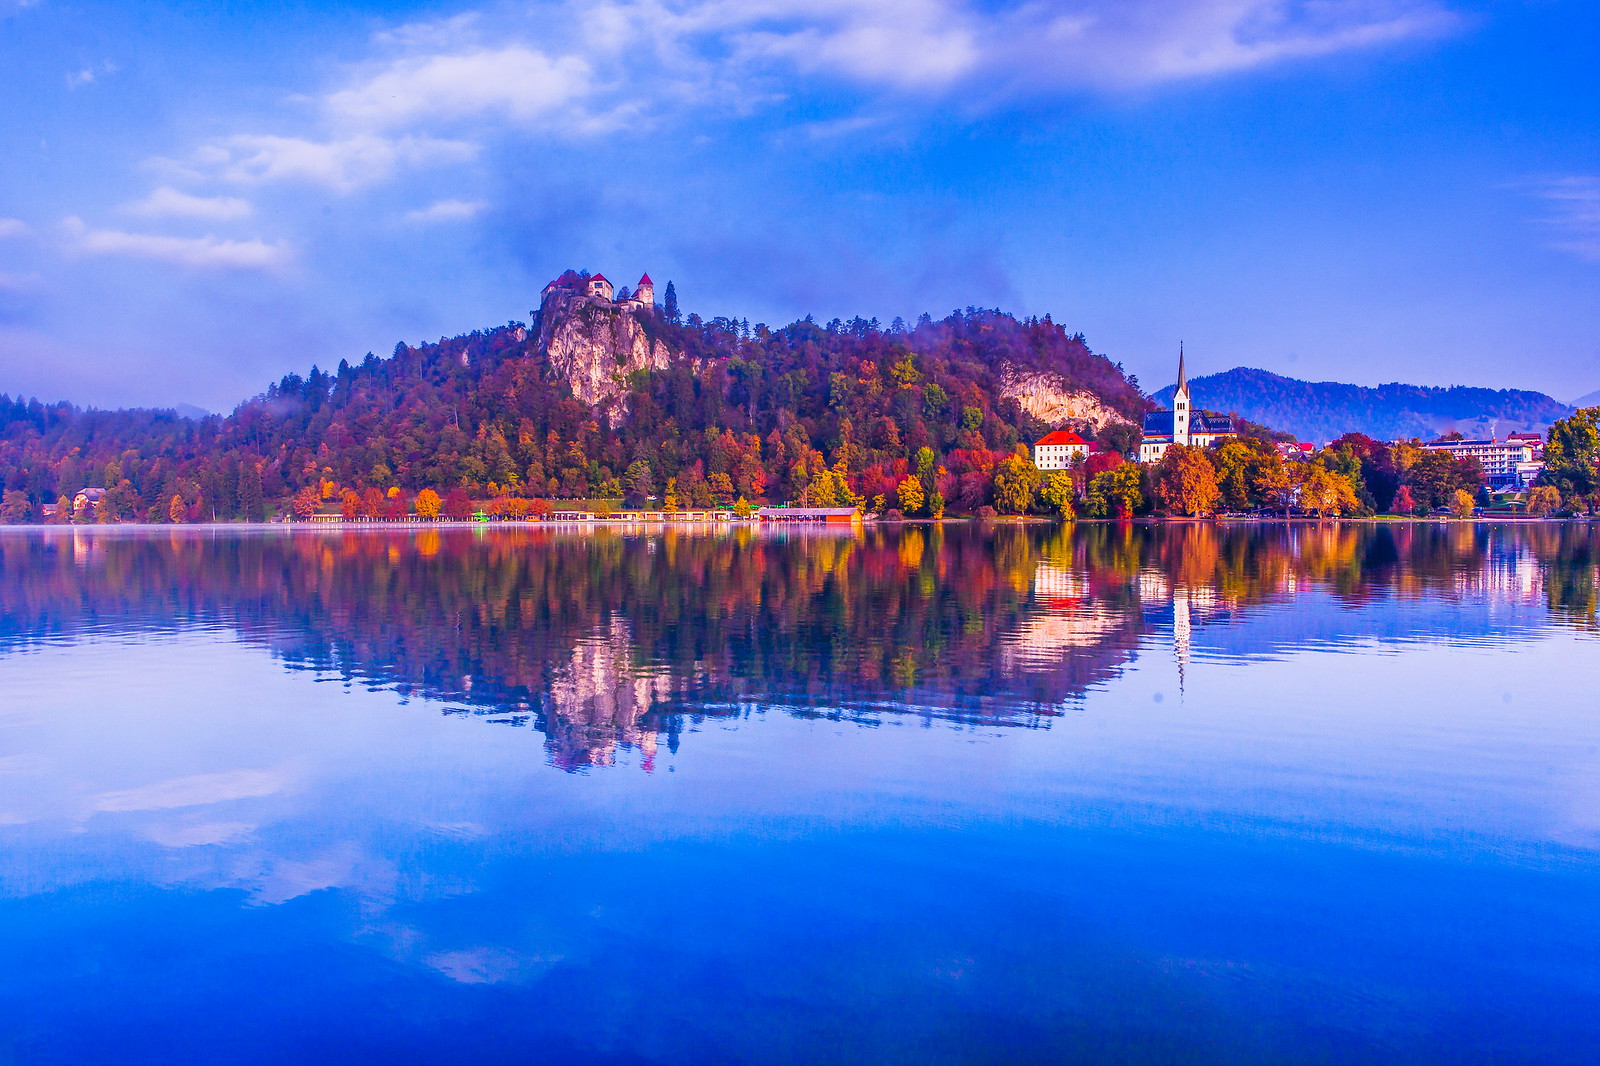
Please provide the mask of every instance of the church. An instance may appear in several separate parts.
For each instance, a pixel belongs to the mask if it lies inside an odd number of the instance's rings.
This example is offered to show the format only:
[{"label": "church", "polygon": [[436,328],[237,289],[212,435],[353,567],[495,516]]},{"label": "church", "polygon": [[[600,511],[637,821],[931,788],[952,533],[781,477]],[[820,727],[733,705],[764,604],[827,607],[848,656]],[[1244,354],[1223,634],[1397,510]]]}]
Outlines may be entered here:
[{"label": "church", "polygon": [[1191,393],[1186,378],[1183,352],[1181,344],[1177,383],[1172,409],[1146,413],[1138,460],[1143,463],[1158,462],[1172,444],[1199,447],[1210,446],[1220,439],[1236,435],[1236,428],[1232,417],[1207,414],[1194,410]]}]

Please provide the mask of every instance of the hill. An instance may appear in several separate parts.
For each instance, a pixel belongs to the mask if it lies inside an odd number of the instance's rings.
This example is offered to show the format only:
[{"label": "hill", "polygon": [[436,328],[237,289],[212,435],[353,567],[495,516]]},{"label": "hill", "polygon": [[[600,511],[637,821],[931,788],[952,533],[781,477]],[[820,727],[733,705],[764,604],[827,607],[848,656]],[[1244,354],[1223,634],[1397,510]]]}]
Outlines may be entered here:
[{"label": "hill", "polygon": [[1600,406],[1600,390],[1596,390],[1574,401],[1572,405],[1575,408],[1585,408],[1595,406]]},{"label": "hill", "polygon": [[988,504],[993,468],[1000,458],[1053,425],[1031,410],[1032,389],[1047,390],[1089,429],[1138,417],[1147,401],[1119,368],[1051,320],[1020,320],[996,310],[972,309],[916,324],[801,320],[779,329],[676,313],[673,293],[663,308],[591,287],[589,276],[570,272],[547,287],[530,324],[516,322],[337,366],[287,376],[225,417],[183,419],[170,412],[101,412],[0,397],[0,476],[6,492],[0,520],[37,520],[44,505],[88,485],[108,488],[107,516],[163,521],[237,517],[259,519],[304,492],[462,490],[479,498],[508,490],[530,497],[646,496],[662,494],[671,480],[684,500],[796,500],[818,476],[834,470],[862,497],[888,494],[929,455],[944,470],[939,488],[956,508]]},{"label": "hill", "polygon": [[[1256,369],[1242,367],[1190,381],[1196,405],[1204,409],[1237,414],[1251,421],[1289,432],[1303,440],[1325,442],[1348,432],[1361,432],[1380,440],[1431,439],[1455,430],[1470,438],[1517,431],[1544,431],[1552,421],[1568,416],[1573,409],[1543,393],[1521,390],[1498,390],[1458,386],[1432,387],[1396,383],[1370,387],[1333,382],[1307,382]],[[1169,407],[1176,386],[1169,386],[1154,395],[1155,402]]]}]

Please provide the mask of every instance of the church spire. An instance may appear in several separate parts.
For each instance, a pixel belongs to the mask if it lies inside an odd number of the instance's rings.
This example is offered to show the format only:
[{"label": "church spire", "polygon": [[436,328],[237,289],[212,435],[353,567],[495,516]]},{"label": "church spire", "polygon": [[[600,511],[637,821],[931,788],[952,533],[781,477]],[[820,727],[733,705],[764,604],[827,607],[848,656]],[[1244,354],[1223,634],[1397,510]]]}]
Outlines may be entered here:
[{"label": "church spire", "polygon": [[1186,379],[1183,347],[1183,343],[1180,339],[1180,357],[1177,380],[1177,388],[1180,392],[1186,388]]}]

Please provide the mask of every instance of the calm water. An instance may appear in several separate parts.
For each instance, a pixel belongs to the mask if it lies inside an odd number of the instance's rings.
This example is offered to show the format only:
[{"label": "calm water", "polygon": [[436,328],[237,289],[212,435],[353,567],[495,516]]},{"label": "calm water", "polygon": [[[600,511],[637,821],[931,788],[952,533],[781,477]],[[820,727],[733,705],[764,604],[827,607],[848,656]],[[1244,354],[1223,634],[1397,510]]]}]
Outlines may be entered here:
[{"label": "calm water", "polygon": [[1167,1063],[1594,1063],[1600,1043],[1600,652],[1596,628],[1597,537],[1588,527],[1328,526],[909,530],[860,536],[507,532],[0,532],[0,1062]]}]

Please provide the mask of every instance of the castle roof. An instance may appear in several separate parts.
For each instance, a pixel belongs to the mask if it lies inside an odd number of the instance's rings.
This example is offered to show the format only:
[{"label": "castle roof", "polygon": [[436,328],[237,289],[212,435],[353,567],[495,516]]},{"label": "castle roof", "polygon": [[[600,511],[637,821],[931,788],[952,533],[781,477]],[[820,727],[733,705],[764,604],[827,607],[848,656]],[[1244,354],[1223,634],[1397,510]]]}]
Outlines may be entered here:
[{"label": "castle roof", "polygon": [[592,282],[609,282],[607,278],[602,274],[594,274],[589,280]]},{"label": "castle roof", "polygon": [[1036,442],[1036,446],[1071,445],[1086,445],[1090,443],[1075,432],[1063,430],[1057,430],[1048,434]]},{"label": "castle roof", "polygon": [[639,280],[638,284],[642,286],[648,285],[653,287],[653,283],[648,273],[644,273]]}]

